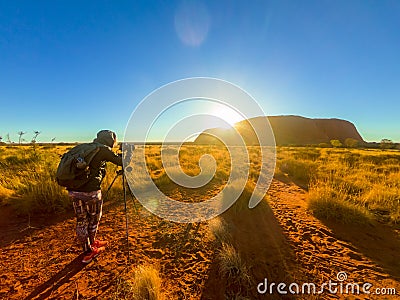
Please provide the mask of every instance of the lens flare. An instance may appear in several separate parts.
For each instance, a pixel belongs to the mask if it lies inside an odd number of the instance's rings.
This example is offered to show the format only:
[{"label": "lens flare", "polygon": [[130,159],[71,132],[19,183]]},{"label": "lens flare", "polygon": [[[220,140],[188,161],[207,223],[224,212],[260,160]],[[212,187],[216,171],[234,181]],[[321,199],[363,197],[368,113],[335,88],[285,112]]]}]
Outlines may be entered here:
[{"label": "lens flare", "polygon": [[[126,127],[123,147],[134,141],[148,142],[149,133],[153,128],[160,116],[171,107],[183,102],[187,104],[194,103],[199,99],[210,103],[222,111],[196,114],[192,113],[185,116],[179,115],[168,130],[161,145],[161,158],[163,167],[168,178],[182,188],[197,188],[205,186],[214,178],[217,168],[217,162],[214,157],[207,154],[200,157],[198,164],[200,173],[192,177],[183,171],[179,162],[179,153],[184,141],[205,131],[204,124],[215,124],[216,119],[223,124],[229,125],[231,129],[227,130],[208,132],[212,136],[219,141],[229,152],[230,166],[229,179],[221,191],[210,199],[194,203],[180,202],[169,197],[160,190],[152,179],[146,164],[146,146],[137,147],[131,158],[123,160],[124,168],[131,168],[132,172],[127,174],[127,181],[132,192],[141,204],[150,211],[160,217],[176,222],[186,223],[206,221],[222,213],[232,206],[242,193],[249,179],[249,173],[250,159],[246,142],[240,132],[230,124],[236,118],[248,119],[254,116],[265,116],[264,112],[259,105],[247,92],[235,85],[223,80],[212,78],[189,78],[170,83],[156,90],[143,99],[141,103],[135,108]],[[259,161],[261,166],[255,188],[249,200],[249,208],[255,207],[263,198],[272,180],[275,166],[275,142],[273,133],[267,118],[257,119],[257,127],[252,122],[248,123],[254,134],[252,145],[257,144],[260,149]],[[170,144],[177,132],[186,132],[186,138],[181,139],[180,143]],[[191,132],[186,131],[189,127]]]}]

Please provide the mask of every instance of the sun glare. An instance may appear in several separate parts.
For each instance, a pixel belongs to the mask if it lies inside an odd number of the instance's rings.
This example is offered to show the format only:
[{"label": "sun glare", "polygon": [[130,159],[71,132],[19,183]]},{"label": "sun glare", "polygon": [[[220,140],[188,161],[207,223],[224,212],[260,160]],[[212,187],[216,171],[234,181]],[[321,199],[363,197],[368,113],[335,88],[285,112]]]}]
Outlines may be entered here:
[{"label": "sun glare", "polygon": [[227,106],[222,105],[218,105],[218,107],[214,108],[211,113],[213,115],[219,118],[227,123],[224,127],[227,128],[233,127],[236,123],[244,119],[245,118],[233,109]]}]

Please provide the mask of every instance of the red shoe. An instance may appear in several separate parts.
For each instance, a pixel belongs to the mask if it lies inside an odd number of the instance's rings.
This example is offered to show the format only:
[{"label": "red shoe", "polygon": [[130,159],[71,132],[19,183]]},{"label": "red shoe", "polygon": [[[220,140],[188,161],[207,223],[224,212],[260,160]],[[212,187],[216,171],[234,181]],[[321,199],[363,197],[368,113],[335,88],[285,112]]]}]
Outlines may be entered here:
[{"label": "red shoe", "polygon": [[100,247],[104,247],[108,245],[108,242],[106,241],[95,240],[92,246],[95,247],[99,248]]},{"label": "red shoe", "polygon": [[92,249],[90,253],[84,256],[82,263],[86,263],[85,264],[89,263],[102,252],[106,249],[103,247],[92,247]]}]

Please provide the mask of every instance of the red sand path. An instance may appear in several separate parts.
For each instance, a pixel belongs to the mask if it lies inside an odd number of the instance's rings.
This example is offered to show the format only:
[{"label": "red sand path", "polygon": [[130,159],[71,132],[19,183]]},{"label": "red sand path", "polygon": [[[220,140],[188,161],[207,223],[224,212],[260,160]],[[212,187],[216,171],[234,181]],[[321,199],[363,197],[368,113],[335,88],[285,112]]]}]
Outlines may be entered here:
[{"label": "red sand path", "polygon": [[[130,263],[127,267],[123,203],[119,202],[115,204],[106,204],[98,235],[111,242],[106,252],[86,267],[80,263],[80,248],[75,244],[74,230],[75,222],[72,217],[56,220],[33,219],[31,225],[38,228],[19,232],[26,227],[27,220],[14,218],[6,206],[0,209],[0,299],[72,299],[78,295],[79,299],[106,299],[111,297],[120,278],[140,264],[150,264],[159,269],[167,299],[223,299],[237,289],[228,279],[220,276],[216,257],[217,249],[205,223],[201,224],[196,235],[193,227],[187,235],[186,225],[166,222],[142,211],[139,218],[130,205]],[[400,239],[399,232],[383,224],[375,223],[365,227],[355,227],[323,222],[313,217],[306,209],[306,192],[292,183],[285,183],[274,180],[269,191],[268,202],[254,210],[246,210],[237,215],[230,210],[222,216],[232,229],[233,244],[249,267],[253,282],[242,294],[251,299],[279,298],[277,292],[273,295],[261,295],[256,292],[257,284],[265,278],[270,282],[300,283],[311,282],[319,285],[330,280],[336,281],[337,272],[346,272],[348,277],[345,282],[359,283],[370,282],[373,286],[372,291],[376,288],[391,287],[400,292]],[[301,295],[298,299],[331,299],[352,298],[346,295],[324,293],[316,296]],[[391,296],[359,295],[353,299],[391,299]]]}]

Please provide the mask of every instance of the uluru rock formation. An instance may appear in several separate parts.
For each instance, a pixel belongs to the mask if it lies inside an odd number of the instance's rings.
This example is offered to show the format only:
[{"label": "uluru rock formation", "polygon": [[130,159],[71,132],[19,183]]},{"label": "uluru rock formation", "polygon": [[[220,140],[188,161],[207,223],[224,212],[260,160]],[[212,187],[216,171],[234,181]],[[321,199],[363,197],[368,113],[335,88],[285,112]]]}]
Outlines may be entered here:
[{"label": "uluru rock formation", "polygon": [[[235,127],[247,145],[258,145],[259,143],[255,134],[253,128],[258,132],[268,132],[267,128],[268,124],[265,120],[268,120],[274,133],[276,145],[304,145],[324,143],[330,143],[331,140],[339,140],[343,143],[347,138],[351,138],[365,144],[363,139],[352,122],[340,119],[314,119],[291,115],[289,116],[279,116],[257,117],[242,121],[235,124]],[[211,128],[205,131],[198,136],[195,141],[196,144],[219,144],[221,143],[216,136],[223,138],[228,144],[233,145],[238,144],[238,135],[234,133],[234,129]]]}]

